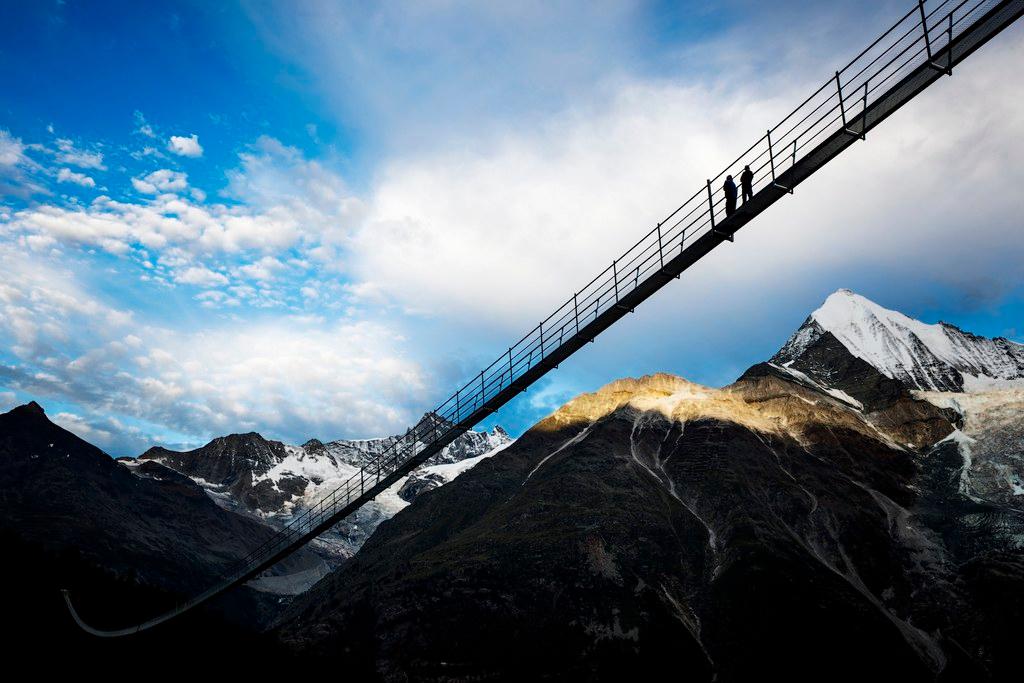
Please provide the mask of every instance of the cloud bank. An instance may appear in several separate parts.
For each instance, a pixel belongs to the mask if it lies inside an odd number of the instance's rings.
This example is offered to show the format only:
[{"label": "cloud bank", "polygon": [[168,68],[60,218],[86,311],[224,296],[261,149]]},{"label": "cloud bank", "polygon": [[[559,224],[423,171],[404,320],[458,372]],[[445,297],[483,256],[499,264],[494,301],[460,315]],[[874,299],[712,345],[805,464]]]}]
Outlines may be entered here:
[{"label": "cloud bank", "polygon": [[[403,119],[382,115],[380,125],[401,128],[395,139],[426,137],[440,124],[422,112],[450,112],[438,144],[395,145],[367,178],[350,178],[345,164],[328,155],[312,156],[269,135],[246,141],[217,185],[204,182],[198,135],[171,136],[162,152],[163,129],[136,115],[127,152],[65,136],[34,144],[0,129],[0,189],[22,200],[0,211],[0,403],[32,395],[55,401],[61,421],[120,454],[140,451],[147,441],[179,442],[250,429],[293,441],[397,432],[561,303],[819,84],[824,74],[758,72],[764,46],[751,37],[731,36],[713,60],[728,72],[720,78],[671,78],[578,63],[538,84],[538,94],[561,92],[540,106],[518,98],[509,115],[490,116],[502,93],[476,93],[455,112],[445,93],[473,79],[474,68],[430,92],[418,110],[393,91],[428,74],[399,78],[405,63],[438,47],[429,32],[413,37],[409,54],[393,62],[353,65],[353,70],[384,75],[377,112],[404,110]],[[509,410],[525,425],[577,391],[629,374],[668,369],[707,383],[726,383],[777,346],[824,295],[840,286],[850,286],[911,313],[938,290],[949,296],[945,308],[983,306],[1024,283],[1021,193],[1022,87],[1000,76],[1024,68],[1024,44],[1017,29],[983,50],[811,180],[615,328]],[[506,12],[483,10],[490,35],[515,35],[525,27],[552,24],[552,9],[528,4]],[[418,22],[443,21],[414,12],[404,19],[387,8],[361,15],[385,45],[400,44]],[[623,6],[597,6],[586,40],[621,37]],[[541,35],[538,55],[507,55],[512,62],[548,66],[559,58],[557,42]],[[304,58],[325,64],[370,48],[362,38]],[[820,65],[835,55],[814,39],[808,53],[781,56],[783,62]],[[344,14],[324,7],[324,32],[355,35]],[[453,46],[440,60],[464,64],[466,46]],[[503,75],[500,49],[480,58]],[[408,123],[410,109],[427,121]]]}]

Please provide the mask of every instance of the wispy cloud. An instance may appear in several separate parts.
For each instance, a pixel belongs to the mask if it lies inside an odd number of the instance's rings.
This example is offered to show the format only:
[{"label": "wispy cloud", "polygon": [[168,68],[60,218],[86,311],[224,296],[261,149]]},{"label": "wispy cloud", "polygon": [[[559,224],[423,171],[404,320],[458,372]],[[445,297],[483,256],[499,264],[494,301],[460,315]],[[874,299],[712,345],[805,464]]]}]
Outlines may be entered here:
[{"label": "wispy cloud", "polygon": [[[92,415],[144,420],[181,433],[202,436],[257,429],[294,441],[316,435],[328,437],[346,434],[372,435],[382,433],[415,416],[416,404],[422,404],[430,381],[424,370],[400,352],[402,336],[383,325],[366,321],[306,322],[295,319],[229,322],[195,331],[168,328],[138,319],[136,314],[104,302],[83,279],[61,266],[61,259],[26,255],[12,247],[0,246],[0,264],[8,276],[0,285],[0,337],[11,341],[7,355],[0,353],[0,384],[33,396],[73,402]],[[85,413],[62,418],[68,425],[80,425]]]},{"label": "wispy cloud", "polygon": [[[307,283],[313,263],[339,270],[350,235],[362,213],[362,202],[351,194],[343,180],[335,173],[272,138],[262,138],[241,154],[239,167],[228,175],[227,193],[233,203],[206,203],[206,193],[189,186],[186,173],[164,168],[130,179],[135,191],[151,197],[121,202],[103,194],[87,204],[48,204],[21,209],[0,220],[0,227],[10,235],[20,237],[30,249],[45,250],[57,245],[75,249],[99,249],[134,263],[143,279],[194,286],[255,285],[222,299],[206,295],[206,304],[247,302],[262,306],[308,299],[298,292]],[[340,282],[328,290],[343,292]]]},{"label": "wispy cloud", "polygon": [[94,179],[87,175],[72,171],[67,168],[63,168],[58,171],[57,180],[59,183],[70,182],[85,187],[93,188],[96,185]]},{"label": "wispy cloud", "polygon": [[132,178],[132,185],[138,191],[145,194],[170,193],[179,192],[186,189],[188,185],[186,173],[165,169],[161,169],[148,174],[142,178]]},{"label": "wispy cloud", "polygon": [[57,138],[56,143],[56,161],[60,164],[64,164],[88,169],[107,170],[103,163],[104,155],[100,151],[80,149],[70,138]]},{"label": "wispy cloud", "polygon": [[26,199],[36,194],[44,194],[48,191],[32,178],[32,174],[41,170],[41,166],[27,155],[28,146],[20,138],[13,136],[8,130],[0,129],[0,197],[8,196]]}]

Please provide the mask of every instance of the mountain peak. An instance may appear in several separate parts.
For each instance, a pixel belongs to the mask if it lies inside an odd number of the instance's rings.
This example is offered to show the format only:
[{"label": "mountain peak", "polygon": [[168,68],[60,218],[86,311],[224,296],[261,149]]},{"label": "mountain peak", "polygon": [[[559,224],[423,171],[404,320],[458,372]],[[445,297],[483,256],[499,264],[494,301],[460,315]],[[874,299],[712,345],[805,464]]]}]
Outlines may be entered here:
[{"label": "mountain peak", "polygon": [[45,410],[34,400],[26,404],[13,408],[9,413],[16,414],[45,416]]},{"label": "mountain peak", "polygon": [[911,389],[945,391],[970,391],[1024,381],[1024,346],[1004,343],[969,333],[949,323],[928,324],[882,306],[848,289],[839,289],[831,295],[816,309],[772,361],[783,365],[796,359],[828,332],[852,355],[865,361],[888,377],[902,381]]}]

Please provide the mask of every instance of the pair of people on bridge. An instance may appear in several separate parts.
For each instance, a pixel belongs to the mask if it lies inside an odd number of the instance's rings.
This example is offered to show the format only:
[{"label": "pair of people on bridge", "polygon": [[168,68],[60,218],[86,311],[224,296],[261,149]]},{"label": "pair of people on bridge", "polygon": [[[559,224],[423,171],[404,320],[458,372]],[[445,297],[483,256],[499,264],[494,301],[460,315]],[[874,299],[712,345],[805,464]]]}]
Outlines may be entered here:
[{"label": "pair of people on bridge", "polygon": [[[737,195],[737,187],[731,175],[727,175],[723,187],[726,199],[726,217],[730,216],[736,211]],[[753,173],[748,164],[740,177],[744,203],[751,199],[753,194],[752,189]]]}]

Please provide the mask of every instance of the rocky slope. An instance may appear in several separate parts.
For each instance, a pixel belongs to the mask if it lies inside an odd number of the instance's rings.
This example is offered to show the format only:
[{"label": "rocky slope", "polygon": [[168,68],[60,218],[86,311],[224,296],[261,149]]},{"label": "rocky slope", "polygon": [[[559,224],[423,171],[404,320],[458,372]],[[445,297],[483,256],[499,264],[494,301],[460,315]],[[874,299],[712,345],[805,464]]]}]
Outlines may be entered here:
[{"label": "rocky slope", "polygon": [[[1024,620],[1024,516],[1012,497],[1019,461],[986,459],[1011,487],[986,496],[960,444],[982,442],[963,406],[913,393],[919,388],[970,377],[1014,380],[994,361],[973,370],[933,351],[933,361],[884,362],[848,346],[855,327],[816,313],[772,361],[753,367],[734,384],[718,391],[666,375],[619,381],[573,401],[452,483],[422,496],[378,529],[355,557],[291,605],[281,622],[280,637],[290,648],[387,680],[481,680],[539,678],[636,679],[672,671],[693,680],[744,681],[782,676],[785,680],[1011,680],[1017,670],[1015,650]],[[1016,426],[1012,410],[987,421]],[[868,327],[895,344],[892,327]],[[995,438],[985,452],[1006,453]]]}]

